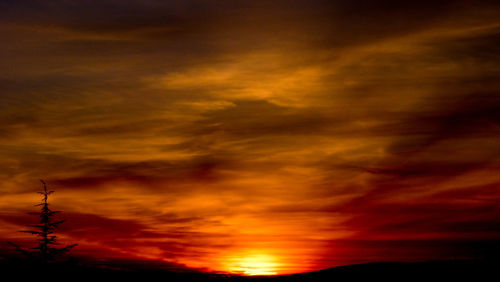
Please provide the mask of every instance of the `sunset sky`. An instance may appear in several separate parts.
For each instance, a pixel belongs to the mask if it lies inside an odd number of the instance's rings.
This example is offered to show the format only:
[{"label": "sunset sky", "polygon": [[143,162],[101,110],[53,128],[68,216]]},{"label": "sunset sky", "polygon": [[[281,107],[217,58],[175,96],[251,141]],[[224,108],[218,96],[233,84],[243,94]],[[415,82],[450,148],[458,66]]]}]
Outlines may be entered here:
[{"label": "sunset sky", "polygon": [[409,261],[484,257],[500,247],[500,3],[496,1],[401,1],[299,0],[263,1],[239,0],[79,0],[0,0],[0,255],[11,252],[8,239],[28,247],[33,236],[17,232],[38,219],[25,213],[36,210],[42,178],[56,192],[50,200],[54,209],[65,211],[58,217],[67,219],[58,232],[61,243],[79,243],[72,253],[98,260],[131,259],[161,261],[209,270],[248,274],[277,274],[303,272],[347,264],[380,261]]}]

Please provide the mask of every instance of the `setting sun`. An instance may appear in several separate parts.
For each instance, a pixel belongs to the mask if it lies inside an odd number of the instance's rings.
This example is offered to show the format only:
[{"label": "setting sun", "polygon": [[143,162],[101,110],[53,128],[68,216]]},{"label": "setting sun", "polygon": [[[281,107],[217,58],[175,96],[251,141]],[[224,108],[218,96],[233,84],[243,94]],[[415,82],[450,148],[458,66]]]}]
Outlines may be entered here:
[{"label": "setting sun", "polygon": [[245,275],[277,275],[277,269],[279,265],[274,257],[268,255],[260,254],[253,254],[255,255],[250,255],[234,260],[233,266],[230,267],[230,271],[236,273],[241,273]]}]

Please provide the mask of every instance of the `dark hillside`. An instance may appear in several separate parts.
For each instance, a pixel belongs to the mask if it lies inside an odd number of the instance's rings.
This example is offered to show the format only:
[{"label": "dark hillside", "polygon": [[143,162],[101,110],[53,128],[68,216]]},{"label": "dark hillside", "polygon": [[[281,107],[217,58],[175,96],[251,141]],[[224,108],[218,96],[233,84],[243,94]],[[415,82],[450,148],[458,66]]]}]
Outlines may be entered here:
[{"label": "dark hillside", "polygon": [[27,279],[39,281],[88,281],[96,279],[103,281],[241,281],[264,281],[268,282],[303,281],[500,281],[500,263],[491,261],[439,261],[411,263],[385,262],[343,266],[307,273],[270,277],[248,277],[221,275],[198,272],[177,272],[159,269],[127,268],[122,269],[80,265],[65,263],[41,264],[19,260],[15,261],[0,261],[0,272],[19,281],[28,281]]}]

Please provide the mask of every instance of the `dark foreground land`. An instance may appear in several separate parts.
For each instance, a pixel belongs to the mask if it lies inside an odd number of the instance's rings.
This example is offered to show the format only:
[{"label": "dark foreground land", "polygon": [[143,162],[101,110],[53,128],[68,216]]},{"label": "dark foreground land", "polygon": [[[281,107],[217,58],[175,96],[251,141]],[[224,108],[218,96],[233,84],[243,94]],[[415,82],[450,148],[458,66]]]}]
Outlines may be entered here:
[{"label": "dark foreground land", "polygon": [[280,276],[256,277],[235,276],[194,272],[176,272],[165,270],[143,269],[113,269],[64,263],[48,264],[43,264],[21,261],[0,261],[0,270],[4,279],[0,278],[0,281],[113,281],[222,281],[231,282],[235,281],[248,282],[254,281],[259,282],[313,281],[451,281],[500,281],[500,261],[474,260],[457,260],[455,261],[438,261],[411,263],[385,262],[343,266],[307,273]]}]

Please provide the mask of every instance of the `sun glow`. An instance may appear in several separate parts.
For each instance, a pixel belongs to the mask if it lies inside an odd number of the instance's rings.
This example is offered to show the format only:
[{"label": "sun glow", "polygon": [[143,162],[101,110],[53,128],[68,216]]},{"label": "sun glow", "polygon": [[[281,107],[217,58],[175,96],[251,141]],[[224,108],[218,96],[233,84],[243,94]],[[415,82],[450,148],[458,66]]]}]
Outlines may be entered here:
[{"label": "sun glow", "polygon": [[249,255],[235,260],[234,265],[230,267],[231,272],[240,273],[246,275],[276,275],[278,269],[279,263],[277,263],[275,258],[271,256],[262,254],[255,254],[253,255]]}]

